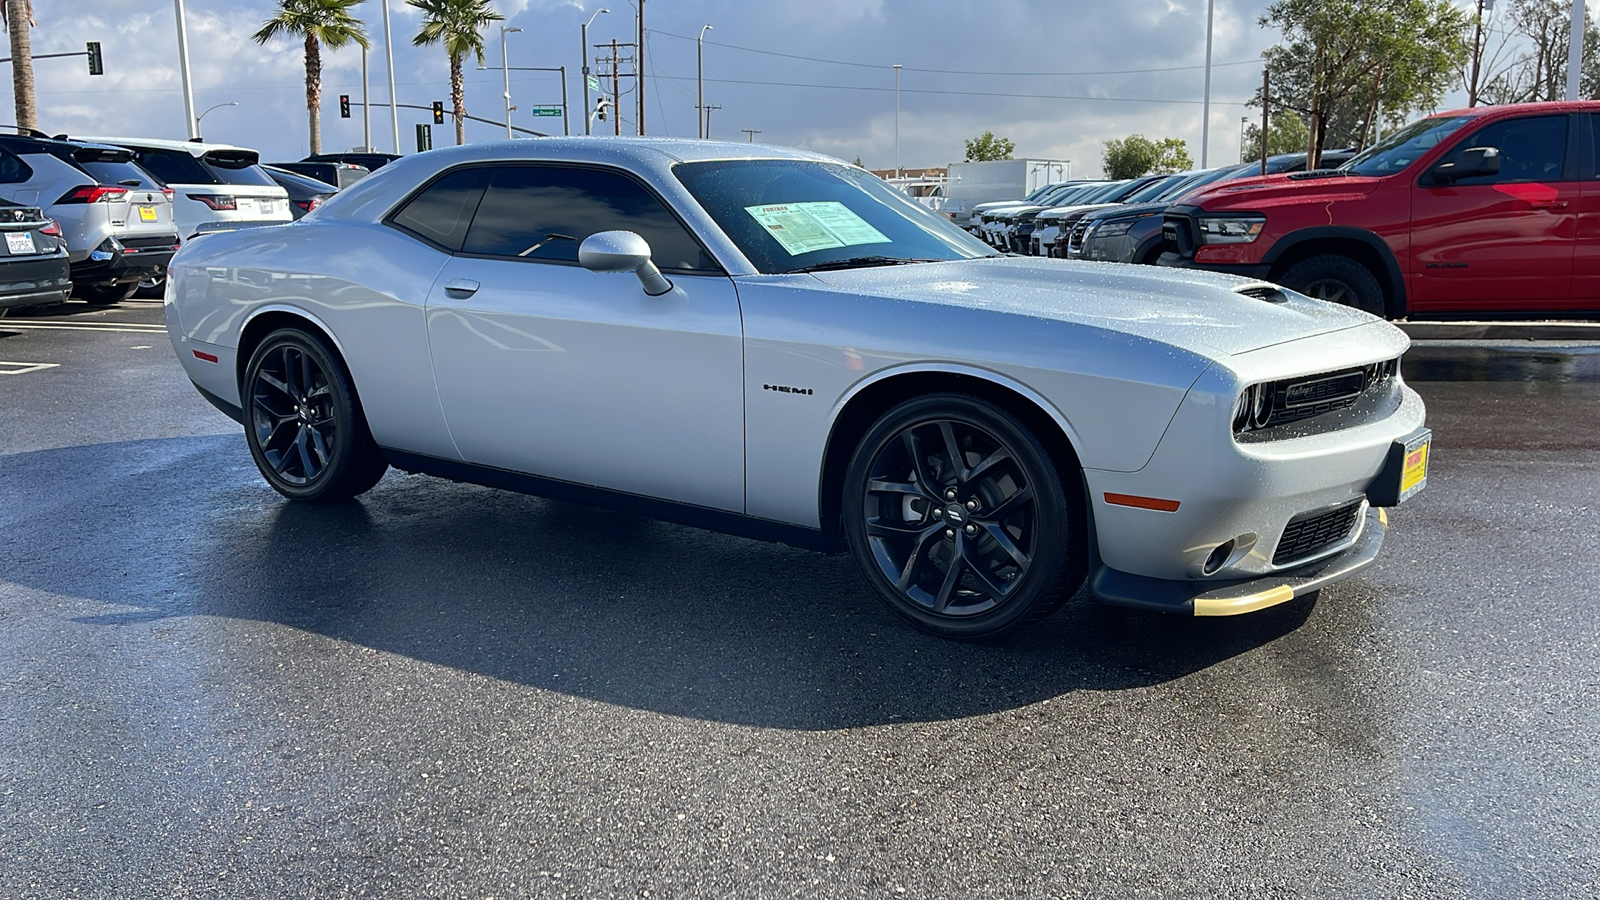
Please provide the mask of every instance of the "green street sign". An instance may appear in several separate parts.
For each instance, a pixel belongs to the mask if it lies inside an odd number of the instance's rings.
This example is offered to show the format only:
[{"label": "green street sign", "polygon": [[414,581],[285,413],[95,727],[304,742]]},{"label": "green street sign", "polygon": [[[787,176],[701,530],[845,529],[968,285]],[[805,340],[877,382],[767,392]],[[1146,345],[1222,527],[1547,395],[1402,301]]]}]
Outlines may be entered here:
[{"label": "green street sign", "polygon": [[531,114],[536,117],[553,117],[562,115],[562,109],[558,106],[545,106],[541,107],[532,107]]},{"label": "green street sign", "polygon": [[598,78],[591,76],[586,76],[587,85],[589,90],[597,92],[601,90],[601,84]]}]

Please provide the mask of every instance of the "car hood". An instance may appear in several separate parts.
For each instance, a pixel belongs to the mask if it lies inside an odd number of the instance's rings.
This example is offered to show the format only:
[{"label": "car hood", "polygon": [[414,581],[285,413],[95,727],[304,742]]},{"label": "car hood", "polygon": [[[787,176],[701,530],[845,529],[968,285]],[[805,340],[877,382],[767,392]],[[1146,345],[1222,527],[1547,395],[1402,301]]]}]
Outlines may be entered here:
[{"label": "car hood", "polygon": [[1302,204],[1310,201],[1350,199],[1371,193],[1383,180],[1366,176],[1327,174],[1311,177],[1297,177],[1293,175],[1272,175],[1222,182],[1184,196],[1183,204],[1208,210],[1245,209],[1257,210],[1282,205]]},{"label": "car hood", "polygon": [[1165,202],[1150,202],[1146,203],[1108,207],[1093,213],[1089,216],[1097,221],[1120,220],[1131,218],[1139,218],[1163,212],[1171,206]]},{"label": "car hood", "polygon": [[1101,203],[1099,204],[1084,204],[1049,208],[1038,214],[1042,217],[1054,218],[1079,214],[1120,205],[1115,203]]},{"label": "car hood", "polygon": [[1360,311],[1284,292],[1284,302],[1272,302],[1236,292],[1238,287],[1261,282],[1205,271],[1101,263],[1009,257],[832,271],[807,275],[836,290],[877,297],[977,309],[1101,328],[1176,346],[1207,357],[1227,356],[1312,336],[1368,324],[1376,319]]}]

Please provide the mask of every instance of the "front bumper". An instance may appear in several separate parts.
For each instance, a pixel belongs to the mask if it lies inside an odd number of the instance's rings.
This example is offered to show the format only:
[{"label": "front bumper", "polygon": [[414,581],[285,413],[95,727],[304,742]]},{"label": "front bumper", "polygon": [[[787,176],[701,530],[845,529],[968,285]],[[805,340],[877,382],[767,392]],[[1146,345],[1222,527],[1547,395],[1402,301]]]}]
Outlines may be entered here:
[{"label": "front bumper", "polygon": [[1272,267],[1267,264],[1230,264],[1198,263],[1192,258],[1184,257],[1170,250],[1165,250],[1157,260],[1158,266],[1197,269],[1241,276],[1255,280],[1268,280]]},{"label": "front bumper", "polygon": [[1130,574],[1101,565],[1090,578],[1090,588],[1098,600],[1109,604],[1199,616],[1227,616],[1244,614],[1284,603],[1342,580],[1369,566],[1377,558],[1388,529],[1387,512],[1380,508],[1368,507],[1360,536],[1347,550],[1297,568],[1257,578],[1226,582],[1202,582],[1159,579]]}]

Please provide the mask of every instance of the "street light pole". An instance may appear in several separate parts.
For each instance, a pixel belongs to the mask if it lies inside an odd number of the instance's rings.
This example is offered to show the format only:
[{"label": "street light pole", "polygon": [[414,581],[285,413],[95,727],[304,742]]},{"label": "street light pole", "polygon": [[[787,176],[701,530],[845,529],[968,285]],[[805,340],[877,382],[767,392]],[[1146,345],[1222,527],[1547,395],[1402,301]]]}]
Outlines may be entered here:
[{"label": "street light pole", "polygon": [[1244,152],[1245,148],[1246,133],[1246,129],[1249,119],[1248,117],[1241,117],[1240,145],[1240,156],[1239,160],[1241,164],[1245,161],[1245,156]]},{"label": "street light pole", "polygon": [[394,59],[389,7],[387,0],[380,1],[385,36],[388,79],[389,102],[391,113],[393,152],[399,155],[400,149],[398,117],[398,109],[396,93],[394,67]]},{"label": "street light pole", "polygon": [[186,127],[192,140],[200,136],[198,121],[194,108],[193,91],[189,65],[184,6],[183,0],[175,0],[176,25],[181,78],[186,119]]},{"label": "street light pole", "polygon": [[893,64],[895,80],[895,129],[894,133],[895,145],[895,169],[897,178],[901,177],[900,138],[900,78],[901,64]]},{"label": "street light pole", "polygon": [[1208,164],[1209,115],[1211,95],[1212,57],[1214,13],[1215,0],[1208,0],[1206,43],[1206,54],[1201,149],[1200,168],[1206,168]]},{"label": "street light pole", "polygon": [[502,63],[504,90],[503,95],[505,106],[505,121],[508,141],[514,137],[512,129],[512,112],[515,108],[512,104],[509,89],[509,70],[506,37],[508,33],[521,32],[519,27],[501,25],[500,30],[502,49]]},{"label": "street light pole", "polygon": [[697,82],[698,86],[697,95],[697,136],[702,139],[706,138],[706,117],[704,100],[703,41],[705,32],[714,28],[709,24],[705,24],[702,29],[697,40]]},{"label": "street light pole", "polygon": [[747,134],[747,143],[753,143],[754,135],[762,133],[762,131],[758,129],[739,129],[743,132]]},{"label": "street light pole", "polygon": [[[581,38],[580,54],[581,74],[583,82],[583,107],[587,112],[590,108],[588,79],[590,74],[587,53],[588,49],[587,36],[587,29],[598,15],[610,13],[607,8],[601,8],[591,15],[590,19],[582,25],[580,30]],[[586,114],[584,129],[585,136],[591,134],[591,124],[594,117],[592,114]]]},{"label": "street light pole", "polygon": [[368,47],[362,46],[362,78],[363,82],[362,101],[363,123],[363,150],[369,152],[373,149],[371,141],[371,128],[369,98]]},{"label": "street light pole", "polygon": [[237,106],[239,104],[234,101],[229,101],[224,103],[213,105],[198,115],[195,121],[194,137],[198,139],[202,138],[200,126],[205,116],[210,112],[223,107]]}]

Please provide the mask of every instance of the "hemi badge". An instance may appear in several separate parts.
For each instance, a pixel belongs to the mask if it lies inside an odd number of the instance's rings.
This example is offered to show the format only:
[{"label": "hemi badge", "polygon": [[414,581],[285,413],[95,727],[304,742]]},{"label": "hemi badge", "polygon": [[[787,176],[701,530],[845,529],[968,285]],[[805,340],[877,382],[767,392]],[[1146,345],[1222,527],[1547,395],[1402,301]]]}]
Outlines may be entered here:
[{"label": "hemi badge", "polygon": [[218,363],[218,357],[214,355],[203,352],[199,350],[193,350],[193,355],[197,358],[212,363]]},{"label": "hemi badge", "polygon": [[1108,492],[1104,495],[1106,502],[1110,504],[1166,512],[1177,512],[1181,501],[1169,500]]}]

